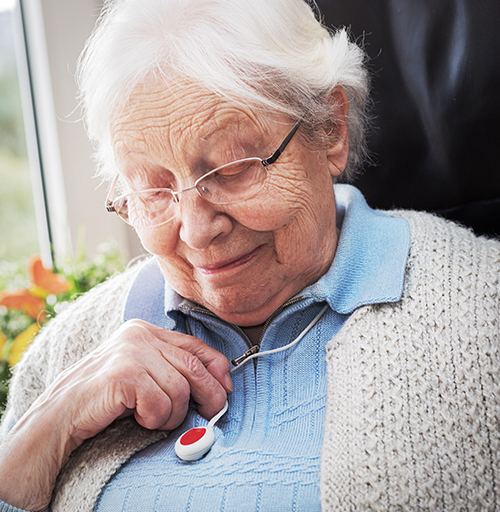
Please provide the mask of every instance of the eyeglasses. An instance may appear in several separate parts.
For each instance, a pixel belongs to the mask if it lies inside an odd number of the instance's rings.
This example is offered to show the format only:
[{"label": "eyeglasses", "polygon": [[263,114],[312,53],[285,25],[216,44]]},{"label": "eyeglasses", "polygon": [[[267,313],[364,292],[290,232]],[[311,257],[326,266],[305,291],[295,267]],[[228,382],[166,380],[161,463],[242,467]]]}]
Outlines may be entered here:
[{"label": "eyeglasses", "polygon": [[226,205],[253,198],[262,188],[265,182],[269,166],[277,161],[300,126],[303,119],[299,119],[275,152],[269,157],[263,160],[259,158],[246,158],[223,165],[210,171],[195,181],[193,185],[177,192],[168,188],[152,188],[125,194],[112,199],[118,180],[118,175],[114,180],[107,196],[105,205],[108,212],[114,212],[126,222],[136,228],[145,227],[149,228],[159,226],[172,220],[176,215],[175,203],[179,203],[181,194],[190,190],[195,189],[201,197],[210,203],[217,205]]}]

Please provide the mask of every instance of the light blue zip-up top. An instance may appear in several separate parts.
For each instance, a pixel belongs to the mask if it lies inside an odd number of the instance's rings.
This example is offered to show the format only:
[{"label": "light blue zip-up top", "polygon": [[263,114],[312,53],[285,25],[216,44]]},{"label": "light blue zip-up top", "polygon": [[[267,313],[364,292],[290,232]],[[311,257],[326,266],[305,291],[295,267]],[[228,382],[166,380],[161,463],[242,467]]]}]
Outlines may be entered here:
[{"label": "light blue zip-up top", "polygon": [[[401,296],[410,240],[409,228],[406,221],[369,209],[360,191],[349,185],[336,185],[337,219],[341,234],[336,255],[329,271],[316,283],[308,287],[291,300],[272,317],[261,341],[261,351],[284,346],[295,339],[326,303],[330,308],[308,334],[295,346],[282,352],[263,356],[245,364],[232,373],[234,392],[228,396],[229,410],[215,426],[216,443],[204,458],[195,462],[181,462],[174,453],[175,440],[190,427],[208,424],[192,407],[182,425],[167,438],[152,445],[134,456],[116,473],[103,490],[95,507],[95,512],[140,512],[301,511],[317,511],[321,510],[319,489],[320,461],[326,398],[325,344],[336,334],[353,311],[363,305],[398,301]],[[152,262],[143,269],[130,289],[124,313],[124,320],[140,318],[165,328],[191,333],[223,353],[231,360],[243,354],[250,346],[242,331],[176,294],[165,282],[156,263]],[[16,512],[20,510],[0,502],[1,512]]]},{"label": "light blue zip-up top", "polygon": [[[410,242],[409,228],[406,221],[370,209],[359,191],[351,186],[337,184],[335,188],[338,220],[341,234],[336,255],[329,271],[316,283],[306,288],[272,316],[261,341],[261,352],[283,346],[295,339],[326,303],[330,308],[310,332],[295,346],[285,351],[260,357],[231,373],[235,391],[229,395],[229,409],[215,427],[216,443],[204,458],[195,462],[182,462],[174,453],[174,444],[178,437],[189,428],[208,424],[192,406],[183,424],[167,438],[136,454],[114,476],[103,491],[95,508],[95,512],[170,511],[267,511],[317,511],[321,510],[319,486],[321,449],[326,399],[325,344],[337,333],[351,313],[362,305],[398,301],[401,297],[404,273]],[[226,355],[231,360],[243,354],[250,346],[242,331],[175,293],[164,281],[157,265],[153,262],[142,271],[131,288],[124,313],[124,319],[141,318],[162,327],[191,333]]]}]

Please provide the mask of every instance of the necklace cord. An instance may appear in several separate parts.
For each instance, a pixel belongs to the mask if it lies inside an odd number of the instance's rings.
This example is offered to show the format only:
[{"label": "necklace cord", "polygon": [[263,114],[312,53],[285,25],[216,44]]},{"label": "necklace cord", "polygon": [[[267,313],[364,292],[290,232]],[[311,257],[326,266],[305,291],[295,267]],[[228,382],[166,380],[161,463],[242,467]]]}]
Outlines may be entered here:
[{"label": "necklace cord", "polygon": [[216,422],[224,415],[228,408],[228,401],[226,400],[225,404],[221,411],[214,416],[209,422],[207,426],[209,428],[213,428]]},{"label": "necklace cord", "polygon": [[305,336],[327,311],[329,306],[325,305],[322,309],[310,323],[306,327],[299,335],[297,338],[290,343],[282,347],[266,351],[260,351],[256,353],[250,355],[246,358],[237,366],[233,367],[230,371],[230,374],[236,370],[252,359],[259,357],[263,355],[275,353],[280,352],[286,350],[290,348],[301,340]]},{"label": "necklace cord", "polygon": [[[226,400],[224,407],[210,420],[207,426],[207,430],[212,431],[211,438],[207,431],[202,437],[195,442],[188,442],[186,447],[182,441],[186,433],[179,437],[175,446],[175,450],[178,456],[183,460],[190,461],[197,460],[207,453],[215,441],[213,433],[213,428],[218,420],[225,414],[228,409],[228,401]],[[325,305],[322,309],[300,334],[294,341],[282,347],[276,349],[255,353],[244,360],[237,366],[233,368],[230,372],[232,372],[251,359],[262,355],[280,352],[288,349],[299,342],[312,328],[320,319],[328,309],[328,305]],[[199,445],[200,442],[204,442],[202,451]],[[188,326],[188,331],[190,331],[188,322],[186,322]],[[189,432],[196,430],[192,428]],[[195,447],[194,452],[191,446]]]}]

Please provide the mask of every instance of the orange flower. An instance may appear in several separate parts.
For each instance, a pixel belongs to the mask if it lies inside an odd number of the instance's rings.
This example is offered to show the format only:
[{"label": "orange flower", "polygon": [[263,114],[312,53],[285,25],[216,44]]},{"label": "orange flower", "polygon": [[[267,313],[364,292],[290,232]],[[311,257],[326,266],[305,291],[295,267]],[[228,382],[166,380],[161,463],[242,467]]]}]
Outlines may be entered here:
[{"label": "orange flower", "polygon": [[21,310],[32,318],[40,320],[39,317],[40,313],[45,309],[45,300],[32,294],[28,290],[22,289],[17,290],[13,290],[0,292],[0,304],[11,309]]},{"label": "orange flower", "polygon": [[28,277],[35,286],[44,290],[49,294],[57,295],[65,292],[69,290],[70,286],[69,282],[61,276],[48,269],[44,268],[40,256],[35,253],[28,261]]}]

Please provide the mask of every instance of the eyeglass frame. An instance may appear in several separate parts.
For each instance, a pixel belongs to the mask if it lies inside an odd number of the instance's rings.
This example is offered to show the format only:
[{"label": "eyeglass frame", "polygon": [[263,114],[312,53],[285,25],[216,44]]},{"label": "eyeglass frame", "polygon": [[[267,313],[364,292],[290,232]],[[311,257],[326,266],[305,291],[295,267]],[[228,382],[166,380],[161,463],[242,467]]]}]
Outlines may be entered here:
[{"label": "eyeglass frame", "polygon": [[[198,184],[209,176],[228,166],[251,160],[259,160],[268,173],[268,166],[274,164],[278,159],[286,148],[300,126],[304,118],[303,116],[296,123],[287,135],[275,152],[265,159],[261,159],[257,157],[252,157],[236,160],[223,165],[209,171],[195,181],[194,184],[181,190],[177,191],[167,188],[154,188],[137,191],[128,192],[117,197],[112,200],[111,198],[118,183],[119,175],[115,177],[106,196],[105,205],[106,211],[110,213],[116,213],[120,219],[128,223],[124,218],[120,216],[113,203],[119,199],[130,194],[135,194],[144,192],[148,192],[156,190],[168,190],[172,195],[174,203],[178,204],[180,200],[180,194],[195,188],[201,198],[212,204],[219,204],[213,203],[202,195],[198,188]],[[175,216],[170,219],[153,227],[162,225],[175,218]]]}]

